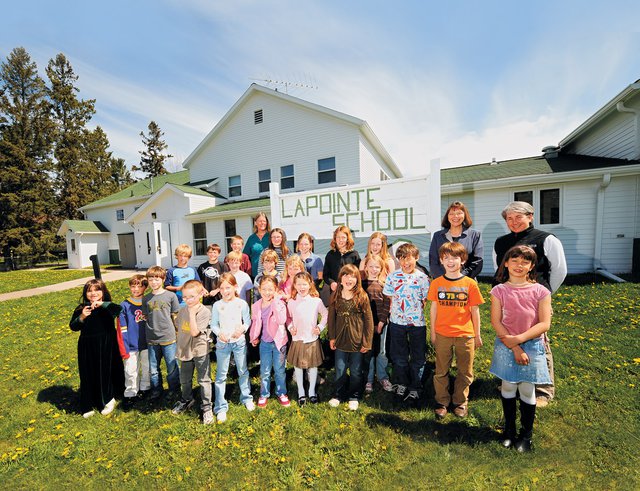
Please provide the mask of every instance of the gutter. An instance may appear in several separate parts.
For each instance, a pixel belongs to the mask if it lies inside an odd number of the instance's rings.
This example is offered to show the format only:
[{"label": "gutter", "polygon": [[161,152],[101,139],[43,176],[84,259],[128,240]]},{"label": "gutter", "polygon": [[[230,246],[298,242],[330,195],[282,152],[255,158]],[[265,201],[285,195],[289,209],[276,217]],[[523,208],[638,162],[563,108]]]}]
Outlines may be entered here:
[{"label": "gutter", "polygon": [[625,280],[607,271],[603,266],[601,262],[602,248],[602,238],[604,218],[604,207],[605,191],[611,181],[611,173],[607,173],[602,175],[602,182],[601,182],[597,192],[596,224],[595,231],[595,242],[593,266],[595,273],[615,282],[622,283],[626,282]]}]

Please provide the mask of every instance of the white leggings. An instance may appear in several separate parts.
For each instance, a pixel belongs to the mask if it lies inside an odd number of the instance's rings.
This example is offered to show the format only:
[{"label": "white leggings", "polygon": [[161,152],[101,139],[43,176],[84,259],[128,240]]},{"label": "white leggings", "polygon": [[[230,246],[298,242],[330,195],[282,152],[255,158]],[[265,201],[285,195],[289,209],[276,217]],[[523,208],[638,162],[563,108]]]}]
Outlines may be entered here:
[{"label": "white leggings", "polygon": [[519,392],[521,401],[531,405],[536,405],[535,384],[526,382],[512,383],[502,380],[501,393],[503,398],[508,399],[516,398],[516,392]]}]

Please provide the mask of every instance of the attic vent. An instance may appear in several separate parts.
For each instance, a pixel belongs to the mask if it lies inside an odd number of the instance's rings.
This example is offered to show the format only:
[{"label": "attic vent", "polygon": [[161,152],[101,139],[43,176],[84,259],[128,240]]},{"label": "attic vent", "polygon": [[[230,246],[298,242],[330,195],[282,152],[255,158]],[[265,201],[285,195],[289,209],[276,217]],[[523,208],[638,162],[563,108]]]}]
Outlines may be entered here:
[{"label": "attic vent", "polygon": [[491,165],[497,165],[498,162],[497,161],[495,157],[493,157],[491,163]]},{"label": "attic vent", "polygon": [[254,111],[254,124],[259,124],[263,122],[263,110],[261,109]]}]

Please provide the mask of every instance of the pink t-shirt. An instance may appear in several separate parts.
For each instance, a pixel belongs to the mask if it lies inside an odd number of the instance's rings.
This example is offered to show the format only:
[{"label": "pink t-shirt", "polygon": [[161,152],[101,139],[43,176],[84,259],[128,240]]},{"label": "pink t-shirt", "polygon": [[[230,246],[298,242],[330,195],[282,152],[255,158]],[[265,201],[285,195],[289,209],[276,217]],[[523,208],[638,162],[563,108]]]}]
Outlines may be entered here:
[{"label": "pink t-shirt", "polygon": [[510,335],[517,335],[525,332],[534,325],[539,322],[538,311],[539,301],[552,293],[539,283],[534,283],[521,287],[515,287],[506,283],[494,286],[490,293],[500,301],[502,308],[502,323]]}]

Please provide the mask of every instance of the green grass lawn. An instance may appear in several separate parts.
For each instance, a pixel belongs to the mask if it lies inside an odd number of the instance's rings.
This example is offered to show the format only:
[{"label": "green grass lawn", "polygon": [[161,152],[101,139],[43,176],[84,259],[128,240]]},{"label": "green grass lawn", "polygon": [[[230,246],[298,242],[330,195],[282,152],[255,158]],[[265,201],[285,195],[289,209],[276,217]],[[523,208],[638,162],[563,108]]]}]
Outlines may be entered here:
[{"label": "green grass lawn", "polygon": [[0,294],[55,284],[71,280],[88,277],[93,277],[93,271],[90,269],[79,269],[74,270],[57,268],[49,269],[33,269],[4,272],[0,273]]},{"label": "green grass lawn", "polygon": [[[494,336],[488,320],[488,305],[482,308],[485,346],[476,353],[476,379],[471,391],[470,416],[464,421],[451,416],[438,423],[433,416],[433,391],[428,385],[422,409],[396,411],[388,394],[377,391],[363,402],[356,413],[327,406],[332,372],[319,390],[324,403],[314,407],[281,409],[273,399],[266,409],[249,413],[238,404],[238,388],[234,384],[228,422],[223,425],[201,426],[195,412],[173,417],[168,406],[144,403],[127,413],[119,408],[106,418],[98,414],[87,421],[77,414],[78,384],[76,357],[77,334],[69,330],[68,321],[81,289],[0,303],[2,375],[0,382],[0,479],[18,489],[66,488],[225,489],[314,488],[325,489],[638,489],[640,485],[639,334],[640,290],[639,284],[565,286],[554,299],[554,315],[551,333],[556,364],[557,400],[539,411],[534,431],[535,452],[522,456],[499,445],[501,414],[496,381],[488,372]],[[122,299],[126,291],[126,280],[110,284],[115,299]],[[290,382],[290,397],[296,399],[295,386]],[[253,394],[257,393],[257,377],[252,378]],[[482,285],[483,294],[488,298],[488,285]]]}]

